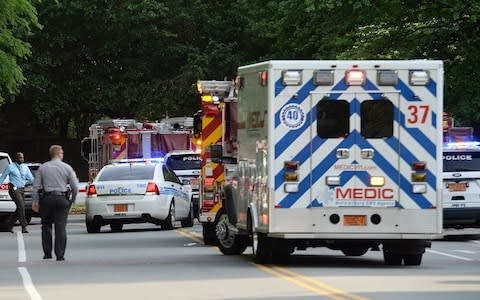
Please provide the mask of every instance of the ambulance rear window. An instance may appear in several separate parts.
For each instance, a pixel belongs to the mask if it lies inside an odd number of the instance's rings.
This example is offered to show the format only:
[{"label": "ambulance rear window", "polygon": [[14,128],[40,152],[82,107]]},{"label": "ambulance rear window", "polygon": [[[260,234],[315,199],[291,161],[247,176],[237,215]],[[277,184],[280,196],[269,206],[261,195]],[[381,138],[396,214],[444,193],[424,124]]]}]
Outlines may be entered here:
[{"label": "ambulance rear window", "polygon": [[394,111],[392,102],[387,99],[382,99],[380,100],[367,100],[362,102],[360,107],[361,111],[361,135],[366,138],[387,138],[393,136],[393,120]]},{"label": "ambulance rear window", "polygon": [[344,100],[335,100],[323,99],[317,103],[317,133],[319,137],[324,138],[341,138],[346,137],[349,133],[349,114],[349,103]]}]

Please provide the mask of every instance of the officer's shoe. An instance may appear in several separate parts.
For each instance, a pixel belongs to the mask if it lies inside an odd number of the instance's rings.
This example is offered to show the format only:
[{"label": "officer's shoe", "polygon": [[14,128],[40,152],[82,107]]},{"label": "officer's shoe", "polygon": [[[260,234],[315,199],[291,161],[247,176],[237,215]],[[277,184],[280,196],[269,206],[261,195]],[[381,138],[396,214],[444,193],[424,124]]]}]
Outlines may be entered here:
[{"label": "officer's shoe", "polygon": [[23,227],[22,229],[22,233],[29,233],[29,232],[26,227]]},{"label": "officer's shoe", "polygon": [[50,259],[53,257],[50,255],[45,255],[44,254],[43,259]]},{"label": "officer's shoe", "polygon": [[59,261],[64,261],[65,260],[64,257],[57,257],[56,260]]}]

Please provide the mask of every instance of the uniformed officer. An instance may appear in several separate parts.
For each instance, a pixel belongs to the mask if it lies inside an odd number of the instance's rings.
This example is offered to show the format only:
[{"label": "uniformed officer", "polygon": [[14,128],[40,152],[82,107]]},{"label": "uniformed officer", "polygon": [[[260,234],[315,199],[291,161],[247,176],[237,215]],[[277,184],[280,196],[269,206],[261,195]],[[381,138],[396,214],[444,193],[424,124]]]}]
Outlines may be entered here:
[{"label": "uniformed officer", "polygon": [[[51,160],[41,165],[38,170],[34,182],[33,201],[39,201],[40,212],[42,227],[42,245],[44,253],[44,259],[48,259],[52,258],[52,224],[55,224],[55,233],[54,250],[57,261],[63,261],[67,242],[66,228],[68,213],[72,203],[75,201],[78,190],[78,180],[74,171],[71,166],[63,162],[63,148],[59,145],[51,145],[49,151]],[[71,192],[71,201],[69,198]]]}]

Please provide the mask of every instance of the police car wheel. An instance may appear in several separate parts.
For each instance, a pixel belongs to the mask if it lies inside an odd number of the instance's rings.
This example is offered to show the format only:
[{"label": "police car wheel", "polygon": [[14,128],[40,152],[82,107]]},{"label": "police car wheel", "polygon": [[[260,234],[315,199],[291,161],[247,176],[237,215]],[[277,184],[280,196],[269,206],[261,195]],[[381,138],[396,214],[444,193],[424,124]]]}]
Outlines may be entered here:
[{"label": "police car wheel", "polygon": [[101,229],[101,224],[93,220],[91,221],[86,220],[86,224],[87,232],[90,233],[99,233]]},{"label": "police car wheel", "polygon": [[173,199],[170,205],[169,213],[167,217],[163,222],[162,225],[162,229],[167,230],[172,230],[174,229],[175,219],[175,205]]},{"label": "police car wheel", "polygon": [[110,226],[112,232],[118,232],[122,231],[123,227],[123,224],[121,223],[111,223]]},{"label": "police car wheel", "polygon": [[183,220],[181,220],[181,223],[182,227],[193,227],[194,223],[194,215],[193,208],[193,204],[191,201],[190,206],[190,208],[189,213],[187,218]]}]

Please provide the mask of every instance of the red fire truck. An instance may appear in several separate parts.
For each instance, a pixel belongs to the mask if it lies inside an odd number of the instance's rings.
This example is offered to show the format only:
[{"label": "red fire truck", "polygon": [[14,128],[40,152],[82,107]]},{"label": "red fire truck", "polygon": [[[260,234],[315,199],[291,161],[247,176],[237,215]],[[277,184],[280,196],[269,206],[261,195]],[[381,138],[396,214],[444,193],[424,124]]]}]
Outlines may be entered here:
[{"label": "red fire truck", "polygon": [[165,119],[160,122],[139,122],[134,119],[105,119],[99,120],[89,127],[90,135],[82,140],[82,157],[88,162],[89,168],[89,181],[92,181],[102,167],[113,160],[130,159],[143,159],[164,157],[167,153],[173,150],[192,150],[191,138],[193,119],[188,117],[178,117]]}]

